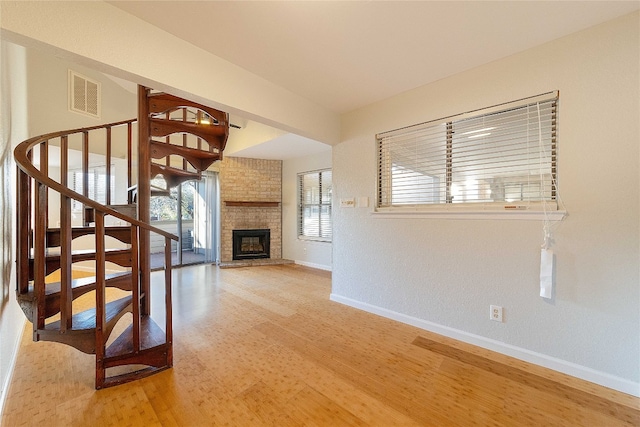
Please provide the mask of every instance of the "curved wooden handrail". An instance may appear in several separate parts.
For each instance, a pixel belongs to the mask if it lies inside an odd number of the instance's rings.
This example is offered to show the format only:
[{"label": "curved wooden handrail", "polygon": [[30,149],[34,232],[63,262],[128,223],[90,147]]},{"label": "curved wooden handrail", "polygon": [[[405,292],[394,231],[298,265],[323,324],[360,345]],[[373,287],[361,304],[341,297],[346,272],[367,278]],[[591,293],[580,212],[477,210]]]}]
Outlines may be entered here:
[{"label": "curved wooden handrail", "polygon": [[76,200],[100,212],[110,215],[146,230],[159,234],[172,240],[178,241],[178,236],[172,234],[146,223],[130,217],[97,202],[80,194],[57,182],[37,169],[29,159],[28,154],[34,146],[52,139],[73,134],[88,132],[92,130],[103,129],[119,126],[136,122],[137,118],[128,120],[122,121],[107,124],[45,134],[28,139],[19,144],[14,151],[14,158],[19,168],[38,182],[66,196]]}]

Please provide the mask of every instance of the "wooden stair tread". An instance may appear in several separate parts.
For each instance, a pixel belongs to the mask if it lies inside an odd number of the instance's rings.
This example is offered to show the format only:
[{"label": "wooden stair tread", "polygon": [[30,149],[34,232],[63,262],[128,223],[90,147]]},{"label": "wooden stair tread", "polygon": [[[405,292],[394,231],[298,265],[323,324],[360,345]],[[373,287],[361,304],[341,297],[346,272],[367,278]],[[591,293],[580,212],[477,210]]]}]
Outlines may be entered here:
[{"label": "wooden stair tread", "polygon": [[191,101],[174,96],[164,92],[155,92],[148,95],[149,114],[157,114],[164,113],[176,110],[179,108],[191,107],[203,111],[217,121],[219,125],[225,125],[228,121],[228,114],[219,110]]},{"label": "wooden stair tread", "polygon": [[[34,340],[57,342],[69,345],[87,354],[96,354],[96,309],[92,308],[83,312],[72,315],[72,328],[67,330],[62,333],[59,320],[45,325],[44,329],[38,329],[34,334]],[[125,297],[105,304],[105,321],[103,329],[103,336],[108,337],[120,318],[126,313],[132,311],[132,296],[130,295]]]},{"label": "wooden stair tread", "polygon": [[[105,283],[107,287],[119,287],[114,285],[126,279],[131,279],[131,272],[119,272],[106,275],[105,278]],[[72,290],[81,290],[85,288],[95,289],[96,281],[94,276],[90,277],[81,278],[72,280]],[[50,296],[60,292],[61,286],[61,282],[55,282],[46,285],[45,292],[45,296]]]},{"label": "wooden stair tread", "polygon": [[[93,259],[91,258],[85,258],[96,254],[93,249],[81,249],[72,251],[72,257],[79,257],[78,261]],[[45,255],[49,259],[55,259],[61,256],[59,249],[53,248],[48,248]],[[131,249],[115,249],[106,249],[105,252],[107,254],[120,254],[129,253]]]},{"label": "wooden stair tread", "polygon": [[151,140],[150,143],[152,147],[152,156],[153,154],[153,149],[158,148],[168,148],[175,151],[177,155],[178,154],[183,153],[187,153],[192,156],[196,157],[200,159],[219,158],[219,152],[214,152],[173,144],[155,140]]},{"label": "wooden stair tread", "polygon": [[[127,244],[131,244],[131,232],[130,226],[109,226],[105,228],[105,234]],[[60,247],[60,228],[47,228],[46,241],[48,247]],[[72,235],[72,239],[83,236],[95,234],[95,227],[72,227],[71,231]]]},{"label": "wooden stair tread", "polygon": [[150,136],[155,137],[165,137],[174,133],[187,133],[192,134],[206,141],[210,146],[222,151],[225,147],[228,136],[228,125],[205,125],[188,122],[155,118],[150,118]]},{"label": "wooden stair tread", "polygon": [[[44,317],[48,318],[60,312],[61,282],[54,282],[46,285],[45,290],[45,309]],[[105,286],[118,288],[125,291],[131,291],[132,287],[132,277],[131,272],[122,272],[106,275],[105,280]],[[95,276],[72,280],[71,299],[74,300],[83,295],[94,290],[96,286]],[[33,322],[33,314],[36,302],[36,296],[32,285],[30,285],[27,293],[19,294],[17,298],[20,305],[28,319]]]},{"label": "wooden stair tread", "polygon": [[[131,249],[106,249],[105,256],[106,261],[112,262],[122,267],[132,267],[132,258]],[[61,258],[60,250],[49,248],[45,254],[45,274],[48,275],[60,268]],[[77,250],[72,252],[71,259],[72,263],[83,261],[88,261],[95,260],[96,252],[92,249],[86,250]],[[34,280],[34,259],[32,253],[29,259],[29,280]]]},{"label": "wooden stair tread", "polygon": [[[152,185],[150,185],[151,192],[151,196],[171,196],[171,194],[170,190]],[[133,193],[133,200],[137,200],[137,192],[138,186],[137,184],[128,188],[127,191]]]},{"label": "wooden stair tread", "polygon": [[[140,351],[148,350],[166,344],[166,334],[150,316],[143,316],[140,320]],[[105,358],[110,359],[116,359],[134,353],[133,340],[133,324],[131,324],[123,332],[106,350],[105,354]]]},{"label": "wooden stair tread", "polygon": [[[89,277],[85,277],[72,280],[72,289],[75,298],[75,292],[84,290],[86,288],[90,288],[89,291],[95,289],[95,279],[94,275]],[[106,275],[105,280],[107,287],[120,287],[112,285],[126,279],[131,278],[131,272],[119,272]],[[61,282],[54,282],[50,283],[47,283],[45,289],[45,296],[49,297],[60,293],[61,289]],[[33,289],[33,285],[30,285],[29,290],[26,294],[19,295],[24,299],[35,298]]]},{"label": "wooden stair tread", "polygon": [[165,173],[178,176],[188,177],[192,177],[196,178],[200,177],[200,174],[196,172],[190,172],[183,169],[180,169],[169,166],[164,165],[160,165],[156,163],[152,163],[151,165],[152,173],[154,168],[157,172],[158,170],[157,175]]},{"label": "wooden stair tread", "polygon": [[113,204],[109,205],[105,205],[108,207],[116,211],[134,219],[137,219],[137,205],[135,204]]},{"label": "wooden stair tread", "polygon": [[153,172],[154,168],[157,172],[158,170],[157,174],[167,173],[173,175],[185,177],[199,177],[199,173],[195,172],[186,171],[182,169],[176,168],[169,166],[153,163],[151,166]]},{"label": "wooden stair tread", "polygon": [[199,181],[200,177],[200,173],[187,171],[169,166],[152,163],[151,166],[151,176],[154,177],[158,175],[162,175],[166,182],[169,188],[175,187],[183,182],[194,179]]},{"label": "wooden stair tread", "polygon": [[[131,304],[132,298],[131,296],[127,296],[105,304],[105,330],[111,330],[117,320]],[[96,308],[92,308],[73,315],[72,320],[73,328],[66,333],[92,331],[96,329]],[[56,321],[45,325],[45,330],[52,331],[58,331],[60,328],[60,321]],[[111,323],[115,323],[109,328],[107,325]]]},{"label": "wooden stair tread", "polygon": [[220,151],[210,151],[186,147],[174,144],[154,140],[150,140],[150,153],[152,158],[156,159],[160,159],[170,155],[179,155],[185,159],[195,168],[200,171],[206,170],[208,167],[216,161],[221,159],[221,155]]}]

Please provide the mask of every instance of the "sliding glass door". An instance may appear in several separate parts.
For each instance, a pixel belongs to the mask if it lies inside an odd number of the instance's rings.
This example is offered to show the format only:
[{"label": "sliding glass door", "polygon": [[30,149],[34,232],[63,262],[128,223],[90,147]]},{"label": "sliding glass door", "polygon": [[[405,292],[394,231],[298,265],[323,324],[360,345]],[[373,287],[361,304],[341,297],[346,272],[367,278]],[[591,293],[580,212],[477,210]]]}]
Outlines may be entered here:
[{"label": "sliding glass door", "polygon": [[[218,208],[217,173],[204,172],[201,181],[188,181],[172,189],[168,193],[161,191],[164,184],[163,179],[156,179],[152,181],[152,192],[156,195],[152,196],[150,212],[152,225],[178,236],[179,242],[172,242],[172,265],[177,266],[201,263],[212,263],[217,261]],[[159,238],[155,241],[152,235],[151,244],[152,268],[160,268],[164,263],[163,253],[164,249],[164,239]]]}]

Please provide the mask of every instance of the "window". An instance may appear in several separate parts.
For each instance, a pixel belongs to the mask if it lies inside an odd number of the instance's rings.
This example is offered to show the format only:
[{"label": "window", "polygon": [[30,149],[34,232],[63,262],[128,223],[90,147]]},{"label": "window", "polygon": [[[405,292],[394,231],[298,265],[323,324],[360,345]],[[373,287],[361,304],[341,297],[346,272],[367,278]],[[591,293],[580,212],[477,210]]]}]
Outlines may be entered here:
[{"label": "window", "polygon": [[[106,175],[106,166],[97,166],[88,169],[88,186],[87,197],[102,204],[107,204],[106,184],[107,180]],[[83,194],[83,174],[82,169],[69,170],[69,180],[72,184],[72,190],[80,194]],[[110,191],[112,198],[115,193],[115,169],[112,164],[111,169]],[[72,200],[72,210],[77,211],[82,211],[82,203],[76,200]]]},{"label": "window", "polygon": [[378,167],[377,210],[414,210],[437,206],[449,209],[468,208],[511,210],[528,209],[556,209],[557,147],[556,135],[558,92],[535,97],[383,133],[377,135]]},{"label": "window", "polygon": [[299,195],[298,216],[298,237],[330,242],[332,237],[332,215],[331,211],[332,179],[332,174],[331,170],[324,170],[314,172],[302,173],[298,175],[298,191]]},{"label": "window", "polygon": [[[194,200],[197,193],[196,188],[199,182],[193,181],[187,181],[178,186],[171,188],[167,195],[155,195],[151,197],[150,206],[150,215],[151,221],[177,221],[178,217],[178,199],[181,202],[180,211],[183,220],[192,220],[194,215]],[[166,184],[163,178],[155,178],[151,180],[151,188],[163,189]],[[181,191],[180,197],[177,196],[179,191]]]}]

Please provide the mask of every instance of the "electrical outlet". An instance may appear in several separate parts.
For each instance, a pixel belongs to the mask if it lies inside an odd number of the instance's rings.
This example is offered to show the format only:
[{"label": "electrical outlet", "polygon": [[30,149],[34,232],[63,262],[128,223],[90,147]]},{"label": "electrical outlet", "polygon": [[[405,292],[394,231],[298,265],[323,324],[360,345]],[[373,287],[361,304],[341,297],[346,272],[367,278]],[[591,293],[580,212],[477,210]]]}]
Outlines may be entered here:
[{"label": "electrical outlet", "polygon": [[503,321],[503,307],[495,305],[490,305],[490,320],[501,322]]}]

